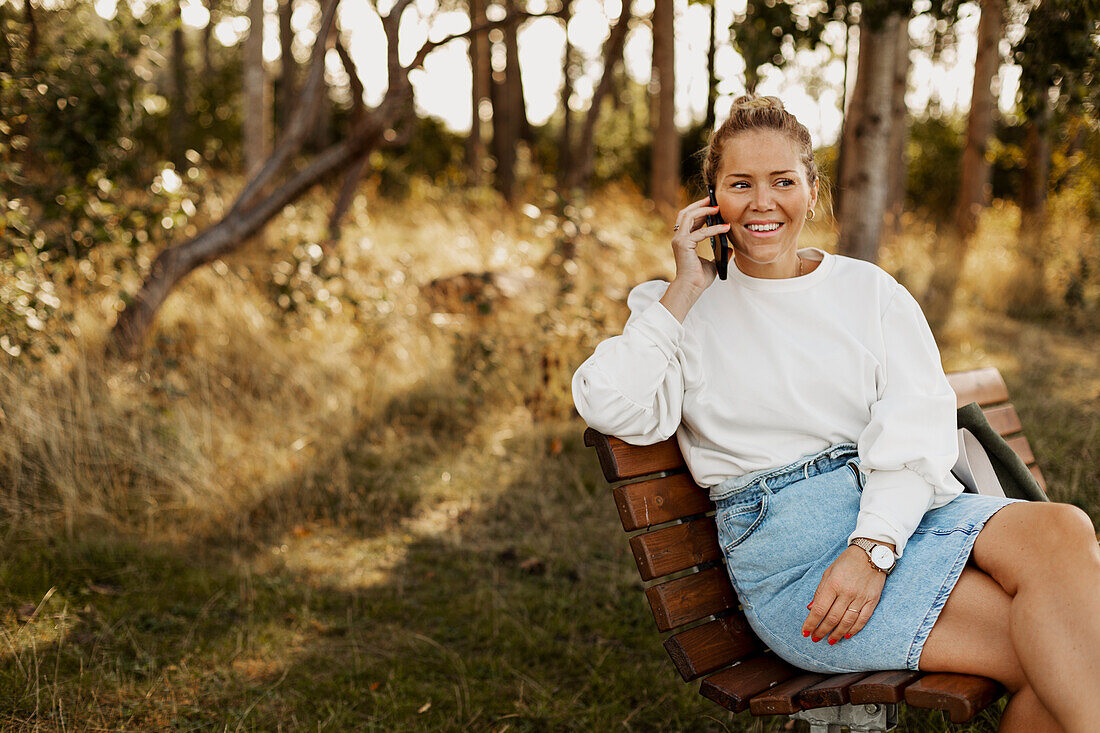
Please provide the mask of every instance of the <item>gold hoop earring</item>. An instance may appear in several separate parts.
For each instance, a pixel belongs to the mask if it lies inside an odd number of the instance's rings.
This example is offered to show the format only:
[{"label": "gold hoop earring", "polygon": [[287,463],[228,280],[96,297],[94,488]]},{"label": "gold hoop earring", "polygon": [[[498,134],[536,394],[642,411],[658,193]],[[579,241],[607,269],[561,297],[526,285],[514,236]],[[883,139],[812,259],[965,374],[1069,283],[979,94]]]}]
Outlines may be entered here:
[{"label": "gold hoop earring", "polygon": [[816,214],[814,208],[813,210],[812,208],[808,210],[807,219],[808,220],[812,220],[814,219]]}]

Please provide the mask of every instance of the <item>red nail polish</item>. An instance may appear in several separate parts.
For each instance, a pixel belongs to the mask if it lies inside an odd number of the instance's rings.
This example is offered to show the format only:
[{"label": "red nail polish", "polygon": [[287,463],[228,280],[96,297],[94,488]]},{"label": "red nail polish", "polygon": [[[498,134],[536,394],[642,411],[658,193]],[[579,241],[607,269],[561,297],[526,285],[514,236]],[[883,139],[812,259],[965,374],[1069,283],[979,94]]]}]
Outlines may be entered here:
[{"label": "red nail polish", "polygon": [[803,631],[803,636],[805,637],[809,637],[810,633],[809,631]]},{"label": "red nail polish", "polygon": [[833,639],[830,639],[829,642],[830,645],[833,645],[837,643],[837,640]]},{"label": "red nail polish", "polygon": [[821,639],[818,637],[812,637],[812,641],[815,643],[819,642]]},{"label": "red nail polish", "polygon": [[811,603],[807,605],[807,609],[811,609],[813,604],[812,605],[812,601]]},{"label": "red nail polish", "polygon": [[843,637],[846,639],[850,639],[852,635],[851,634],[847,634]]}]

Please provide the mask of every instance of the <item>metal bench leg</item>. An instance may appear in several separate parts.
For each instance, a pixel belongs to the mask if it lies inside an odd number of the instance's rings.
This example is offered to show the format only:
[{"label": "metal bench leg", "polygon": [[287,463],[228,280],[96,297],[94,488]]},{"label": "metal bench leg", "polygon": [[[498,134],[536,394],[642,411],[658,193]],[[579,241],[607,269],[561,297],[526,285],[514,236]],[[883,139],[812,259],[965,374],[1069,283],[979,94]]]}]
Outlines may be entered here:
[{"label": "metal bench leg", "polygon": [[792,714],[791,718],[807,721],[810,725],[811,733],[841,733],[841,727],[848,727],[852,733],[883,733],[894,729],[897,725],[898,714],[896,704],[877,704],[849,705],[811,709]]}]

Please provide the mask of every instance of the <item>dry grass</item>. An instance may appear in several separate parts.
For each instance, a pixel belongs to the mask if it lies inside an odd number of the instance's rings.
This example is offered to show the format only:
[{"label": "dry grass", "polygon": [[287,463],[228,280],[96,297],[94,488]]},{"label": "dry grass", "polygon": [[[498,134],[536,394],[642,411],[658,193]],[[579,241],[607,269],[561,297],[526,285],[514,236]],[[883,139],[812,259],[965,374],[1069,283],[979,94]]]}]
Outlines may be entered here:
[{"label": "dry grass", "polygon": [[[37,364],[21,358],[0,364],[0,506],[5,536],[0,572],[0,728],[47,730],[322,730],[748,729],[757,723],[724,715],[675,680],[652,626],[611,504],[571,409],[568,377],[597,342],[622,327],[626,291],[639,280],[669,274],[665,223],[647,211],[635,191],[611,188],[578,210],[555,215],[547,202],[508,213],[490,194],[416,187],[408,201],[390,202],[369,191],[356,203],[339,252],[322,260],[307,244],[319,240],[321,206],[305,201],[241,253],[194,274],[166,304],[144,357],[132,365],[104,361],[101,347],[119,300],[114,253],[99,253],[93,280],[57,292],[72,320],[56,319],[42,339],[57,351]],[[956,316],[939,336],[948,369],[994,364],[1004,372],[1055,498],[1076,502],[1100,520],[1100,380],[1096,282],[1089,282],[1084,309],[1036,322],[1005,318],[1003,284],[1014,266],[1012,209],[991,209],[975,247]],[[930,273],[930,230],[912,221],[883,251],[883,263],[918,292]],[[1057,237],[1046,276],[1053,293],[1078,263],[1068,229]],[[575,231],[578,259],[564,263],[554,251]],[[811,241],[829,248],[832,232],[820,224]],[[123,266],[120,281],[132,290],[137,273]],[[922,716],[922,730],[940,729],[935,717]],[[496,272],[495,278],[455,277],[467,273]]]}]

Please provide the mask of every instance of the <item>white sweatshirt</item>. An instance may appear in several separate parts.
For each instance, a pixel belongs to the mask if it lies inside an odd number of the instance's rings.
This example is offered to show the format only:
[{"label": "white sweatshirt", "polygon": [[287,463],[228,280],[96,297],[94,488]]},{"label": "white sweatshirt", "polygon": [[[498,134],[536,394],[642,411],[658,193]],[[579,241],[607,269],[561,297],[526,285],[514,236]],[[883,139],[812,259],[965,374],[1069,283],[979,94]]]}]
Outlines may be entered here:
[{"label": "white sweatshirt", "polygon": [[894,543],[898,556],[927,510],[949,503],[963,488],[950,472],[956,460],[956,398],[943,372],[934,338],[916,301],[899,283],[873,264],[806,248],[801,256],[822,261],[814,271],[793,279],[750,278],[731,263],[728,280],[715,280],[692,307],[682,325],[659,301],[669,283],[652,280],[635,287],[627,298],[631,313],[622,335],[604,340],[573,376],[573,397],[580,415],[592,428],[638,445],[654,444],[676,434],[690,471],[699,485],[713,488],[726,479],[778,467],[842,442],[856,443],[866,483],[852,536]]}]

